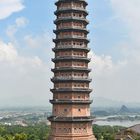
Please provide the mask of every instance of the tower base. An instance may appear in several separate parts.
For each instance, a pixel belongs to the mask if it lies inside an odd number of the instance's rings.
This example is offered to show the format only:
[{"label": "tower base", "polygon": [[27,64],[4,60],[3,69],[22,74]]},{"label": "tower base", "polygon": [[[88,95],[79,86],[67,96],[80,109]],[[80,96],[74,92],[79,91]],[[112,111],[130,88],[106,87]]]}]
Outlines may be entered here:
[{"label": "tower base", "polygon": [[97,140],[94,135],[90,136],[84,136],[86,137],[82,136],[76,136],[78,137],[74,136],[70,137],[66,136],[67,137],[64,136],[60,137],[54,136],[50,136],[48,140]]}]

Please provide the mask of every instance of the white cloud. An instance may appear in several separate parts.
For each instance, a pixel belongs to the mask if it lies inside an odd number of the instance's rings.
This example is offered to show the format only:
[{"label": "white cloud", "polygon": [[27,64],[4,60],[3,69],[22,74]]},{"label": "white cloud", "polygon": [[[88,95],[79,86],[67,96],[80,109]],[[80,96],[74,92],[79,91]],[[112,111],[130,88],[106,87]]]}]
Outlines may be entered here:
[{"label": "white cloud", "polygon": [[91,51],[89,55],[89,56],[91,59],[92,60],[90,64],[90,67],[93,68],[94,73],[96,76],[101,74],[103,71],[106,72],[110,71],[111,70],[115,67],[112,61],[112,60],[111,56],[106,56],[104,55],[100,56],[95,54]]},{"label": "white cloud", "polygon": [[5,44],[4,42],[0,41],[0,61],[14,61],[17,57],[17,52],[11,43]]},{"label": "white cloud", "polygon": [[122,43],[117,44],[119,49],[117,50],[121,51],[115,53],[120,53],[121,52],[121,58],[117,60],[114,61],[112,57],[103,55],[101,56],[96,55],[92,54],[93,60],[92,64],[91,62],[91,67],[93,67],[93,71],[92,73],[93,79],[94,79],[92,84],[95,94],[94,96],[99,96],[107,98],[116,99],[114,100],[130,101],[139,102],[140,94],[139,96],[140,86],[139,87],[140,80],[140,76],[139,78],[140,72],[140,38],[139,40],[140,32],[140,1],[138,0],[109,0],[113,9],[115,14],[114,16],[116,16],[118,20],[125,24],[128,30],[128,35],[129,39],[127,40],[122,40]]},{"label": "white cloud", "polygon": [[22,105],[26,106],[27,105],[47,105],[47,100],[49,100],[50,95],[51,95],[49,91],[50,85],[50,77],[51,75],[50,66],[43,62],[38,56],[34,56],[26,57],[22,55],[20,55],[18,51],[12,43],[5,43],[2,41],[0,41],[0,92],[0,105],[3,106],[7,105],[9,106]]},{"label": "white cloud", "polygon": [[38,67],[42,65],[43,63],[39,57],[37,56],[31,57],[27,57],[27,58],[23,56],[19,55],[17,50],[12,43],[9,43],[7,44],[2,41],[0,41],[0,62],[4,64],[6,64],[10,66],[12,63],[12,66],[23,66],[27,64],[31,66],[32,67]]},{"label": "white cloud", "polygon": [[[33,48],[41,48],[39,47],[48,48],[46,49],[53,47],[54,45],[52,41],[52,36],[48,33],[44,32],[46,33],[43,33],[40,35],[39,36],[27,35],[24,37],[24,40],[27,46]],[[50,50],[52,53],[51,49]]]},{"label": "white cloud", "polygon": [[20,17],[18,18],[17,18],[15,22],[17,27],[23,27],[27,25],[28,24],[28,20],[24,17]]},{"label": "white cloud", "polygon": [[[91,52],[89,56],[93,59],[89,66],[93,69],[91,75],[93,78],[92,87],[95,93],[93,96],[99,96],[107,98],[112,98],[116,100],[139,101],[140,95],[139,96],[140,86],[139,87],[140,79],[140,42],[139,38],[140,34],[140,0],[109,0],[113,9],[115,12],[115,17],[124,22],[128,29],[129,33],[129,39],[126,43],[123,39],[121,44],[118,44],[118,49],[119,47],[120,51],[115,53],[122,53],[121,59],[115,60],[115,63],[111,56],[102,55],[100,56]],[[48,101],[48,95],[51,95],[49,90],[50,86],[50,78],[52,74],[50,70],[51,66],[51,63],[46,64],[38,57],[40,49],[41,47],[41,56],[46,52],[45,57],[47,63],[52,56],[52,52],[51,49],[53,45],[51,40],[48,34],[45,33],[39,36],[27,35],[24,37],[25,45],[29,47],[33,52],[35,49],[38,55],[31,55],[30,57],[25,57],[23,54],[22,56],[11,42],[7,44],[1,41],[0,44],[0,86],[1,84],[0,93],[0,103],[4,104],[6,101],[15,104],[28,104],[37,105],[46,104]],[[13,36],[17,31],[20,27],[24,27],[27,22],[22,18],[18,18],[15,22],[14,26],[8,29],[6,33],[10,35],[8,36]],[[27,54],[28,50],[27,48],[26,52]]]},{"label": "white cloud", "polygon": [[11,39],[14,39],[14,36],[17,31],[21,28],[25,27],[28,23],[28,20],[24,17],[20,17],[16,19],[14,24],[13,25],[9,25],[7,28],[6,33]]},{"label": "white cloud", "polygon": [[16,12],[21,11],[23,8],[24,10],[24,4],[23,6],[22,0],[0,0],[0,12],[1,10],[0,15],[0,20],[4,19],[8,17],[12,14]]},{"label": "white cloud", "polygon": [[129,35],[128,38],[129,36],[128,40],[124,41],[123,40],[121,45],[119,45],[122,54],[127,61],[128,63],[139,64],[140,60],[140,38],[139,40],[140,34],[140,1],[138,0],[110,0],[112,7],[115,12],[115,14],[120,18],[117,20],[120,20],[124,22],[124,23],[127,27]]},{"label": "white cloud", "polygon": [[92,69],[91,76],[93,79],[91,86],[94,90],[94,94],[92,94],[93,98],[96,97],[102,97],[111,99],[119,101],[130,102],[139,102],[140,95],[139,94],[140,88],[139,84],[140,80],[139,73],[140,75],[140,60],[134,58],[126,59],[120,60],[122,61],[113,62],[112,58],[108,56],[100,56],[93,54],[92,57],[93,58],[91,63],[90,66]]},{"label": "white cloud", "polygon": [[139,35],[140,37],[140,13],[139,15],[140,11],[140,1],[138,0],[110,0],[112,7],[116,14],[116,16],[120,18],[120,20],[124,22],[127,27],[129,31],[130,40],[134,42],[132,43],[139,43],[137,44],[136,44],[132,47],[137,47],[138,44],[140,44]]}]

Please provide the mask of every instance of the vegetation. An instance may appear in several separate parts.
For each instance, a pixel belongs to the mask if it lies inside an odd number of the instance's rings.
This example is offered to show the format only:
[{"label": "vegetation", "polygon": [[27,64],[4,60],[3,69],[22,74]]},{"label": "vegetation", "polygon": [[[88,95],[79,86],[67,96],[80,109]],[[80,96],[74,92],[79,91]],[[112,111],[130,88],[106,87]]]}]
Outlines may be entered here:
[{"label": "vegetation", "polygon": [[36,125],[34,126],[23,127],[21,126],[1,126],[0,129],[0,140],[47,140],[48,138],[49,132],[50,128],[45,125]]},{"label": "vegetation", "polygon": [[[32,126],[25,127],[19,126],[0,126],[0,140],[47,140],[49,135],[50,130],[48,126],[44,125],[36,125]],[[114,140],[115,133],[116,133],[121,129],[123,128],[121,127],[116,127],[118,126],[113,127],[109,126],[102,126],[94,125],[94,133],[97,139],[100,140]]]},{"label": "vegetation", "polygon": [[112,126],[102,126],[94,125],[93,129],[94,133],[94,134],[98,140],[114,140],[115,134],[121,130],[122,129],[124,129],[124,127],[116,126],[110,127]]}]

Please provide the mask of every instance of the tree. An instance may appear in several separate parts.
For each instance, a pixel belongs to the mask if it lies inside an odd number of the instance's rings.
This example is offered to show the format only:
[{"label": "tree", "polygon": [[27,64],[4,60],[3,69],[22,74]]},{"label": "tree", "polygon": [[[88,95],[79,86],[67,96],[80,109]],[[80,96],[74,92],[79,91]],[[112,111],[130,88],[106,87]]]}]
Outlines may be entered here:
[{"label": "tree", "polygon": [[16,134],[14,138],[14,140],[27,140],[27,135],[23,133],[19,134]]},{"label": "tree", "polygon": [[0,140],[6,140],[4,138],[0,136]]},{"label": "tree", "polygon": [[1,135],[6,131],[5,128],[6,127],[1,126],[0,129],[0,135]]},{"label": "tree", "polygon": [[13,140],[13,136],[12,136],[8,134],[7,134],[4,136],[5,140]]},{"label": "tree", "polygon": [[32,134],[28,136],[28,140],[40,140],[39,137],[34,134]]}]

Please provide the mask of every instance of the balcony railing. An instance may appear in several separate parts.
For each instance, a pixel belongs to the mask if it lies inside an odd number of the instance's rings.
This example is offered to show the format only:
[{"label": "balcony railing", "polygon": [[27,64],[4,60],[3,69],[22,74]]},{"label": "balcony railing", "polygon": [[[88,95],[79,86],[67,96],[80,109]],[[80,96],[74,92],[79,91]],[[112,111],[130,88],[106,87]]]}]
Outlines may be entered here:
[{"label": "balcony railing", "polygon": [[57,39],[61,39],[70,38],[74,38],[83,39],[87,39],[87,36],[83,36],[71,35],[67,35],[63,36],[57,36],[56,40]]},{"label": "balcony railing", "polygon": [[68,7],[58,7],[57,11],[58,10],[65,10],[72,9],[77,10],[81,10],[84,11],[82,10],[86,11],[87,10],[83,7],[70,6]]},{"label": "balcony railing", "polygon": [[84,17],[85,17],[89,14],[85,9],[81,8],[68,8],[64,9],[57,10],[53,13],[56,15],[59,15],[61,13],[67,13],[65,12],[73,13],[77,12],[81,13],[82,12]]},{"label": "balcony railing", "polygon": [[94,101],[92,100],[62,100],[54,99],[49,101],[53,104],[60,104],[58,103],[63,104],[90,104]]},{"label": "balcony railing", "polygon": [[63,80],[68,79],[89,79],[89,77],[87,76],[61,76],[57,77],[52,78],[58,80],[65,79]]},{"label": "balcony railing", "polygon": [[50,89],[51,92],[60,92],[58,93],[65,92],[69,93],[74,92],[82,93],[85,92],[83,93],[88,92],[88,93],[92,92],[92,89],[87,88],[89,87],[83,88],[76,88],[72,87],[74,88],[58,88]]},{"label": "balcony railing", "polygon": [[73,26],[66,26],[68,27],[64,26],[59,27],[55,30],[54,31],[55,33],[59,31],[60,30],[68,30],[72,29],[86,31],[84,32],[88,32],[90,31],[85,28],[86,27],[81,26],[77,26],[71,25]]},{"label": "balcony railing", "polygon": [[54,39],[53,40],[54,43],[60,42],[62,40],[70,40],[68,41],[75,40],[83,41],[87,43],[91,42],[90,41],[86,36],[79,36],[73,35],[69,35],[67,36],[58,36]]},{"label": "balcony railing", "polygon": [[68,7],[58,7],[58,8],[55,13],[55,14],[60,11],[62,11],[65,10],[63,11],[68,10],[74,10],[83,11],[87,13],[88,14],[87,10],[83,7],[70,6]]},{"label": "balcony railing", "polygon": [[73,54],[69,56],[57,56],[53,59],[84,59],[90,61],[90,58],[86,58],[88,57],[83,55],[78,56],[80,55],[73,55]]},{"label": "balcony railing", "polygon": [[[60,1],[57,0],[55,3],[55,5],[59,5],[58,4],[65,1],[66,0],[58,0]],[[88,4],[85,0],[78,0],[78,2],[84,2],[85,5],[89,5]]]},{"label": "balcony railing", "polygon": [[80,45],[82,46],[78,45],[67,45],[69,46],[65,45],[59,45],[57,46],[52,49],[53,51],[62,50],[75,49],[86,50],[84,51],[88,52],[90,51],[90,47],[89,49],[86,45]]},{"label": "balcony railing", "polygon": [[89,63],[91,59],[86,57],[83,57],[79,56],[81,57],[77,56],[63,56],[65,57],[60,56],[62,57],[57,57],[51,60],[54,62],[63,61],[77,61],[75,60],[80,61],[78,60]]},{"label": "balcony railing", "polygon": [[58,19],[65,19],[69,18],[76,19],[85,19],[87,18],[83,16],[79,17],[80,16],[74,16],[71,15],[67,16],[59,16]]},{"label": "balcony railing", "polygon": [[78,66],[73,65],[69,66],[55,66],[55,69],[61,70],[65,71],[69,69],[72,70],[82,71],[86,69],[88,67],[86,66]]},{"label": "balcony railing", "polygon": [[93,80],[87,77],[70,77],[66,76],[68,77],[55,77],[50,80],[53,82],[66,81],[82,81],[80,82],[85,81],[83,82],[87,81],[85,82],[91,82]]},{"label": "balcony railing", "polygon": [[47,118],[51,121],[62,122],[77,122],[82,121],[80,122],[93,121],[94,119],[94,117],[89,117],[91,116],[87,117],[68,117],[56,116],[52,116]]},{"label": "balcony railing", "polygon": [[86,71],[90,72],[92,70],[87,68],[88,67],[78,67],[72,66],[74,67],[57,67],[51,70],[54,72],[55,71],[59,71],[57,70],[62,71],[70,71],[74,70],[79,71]]},{"label": "balcony railing", "polygon": [[83,45],[58,45],[57,48],[87,48],[87,46]]},{"label": "balcony railing", "polygon": [[68,20],[66,21],[71,20],[82,21],[86,23],[87,24],[90,22],[85,18],[87,17],[76,17],[70,16],[68,17],[60,17],[53,22],[56,24],[61,21]]}]

